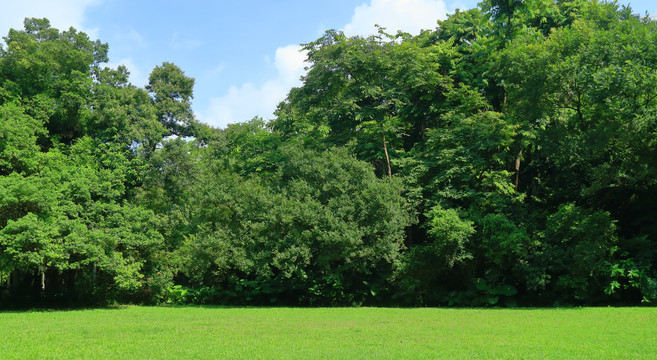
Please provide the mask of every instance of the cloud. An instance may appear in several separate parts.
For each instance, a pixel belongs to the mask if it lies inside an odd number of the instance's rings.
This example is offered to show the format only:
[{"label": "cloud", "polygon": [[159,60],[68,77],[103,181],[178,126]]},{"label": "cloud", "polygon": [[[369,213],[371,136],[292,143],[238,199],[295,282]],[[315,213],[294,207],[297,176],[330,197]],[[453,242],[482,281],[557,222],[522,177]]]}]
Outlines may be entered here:
[{"label": "cloud", "polygon": [[266,119],[272,118],[277,105],[284,100],[291,87],[300,86],[300,78],[304,73],[306,55],[297,44],[277,48],[275,53],[274,64],[276,71],[275,77],[261,84],[245,83],[239,86],[231,86],[226,94],[220,97],[211,99],[208,110],[198,114],[200,120],[214,126],[223,128],[228,124],[247,121],[256,116],[260,116]]},{"label": "cloud", "polygon": [[[260,116],[266,119],[272,118],[277,105],[284,100],[290,89],[301,84],[299,79],[304,73],[306,54],[300,51],[300,46],[294,45],[277,48],[273,63],[277,71],[275,77],[260,84],[247,83],[237,86],[231,86],[227,93],[220,97],[211,99],[206,111],[197,113],[200,120],[217,127],[224,127],[228,124],[246,121],[256,116]],[[437,20],[446,18],[447,12],[445,4],[442,0],[372,0],[369,4],[358,6],[355,10],[350,23],[344,26],[344,33],[350,36],[357,35],[368,35],[377,33],[375,24],[385,27],[390,34],[400,30],[414,34],[418,34],[423,29],[434,29],[437,25]],[[265,56],[265,64],[271,64],[271,57]]]},{"label": "cloud", "polygon": [[84,19],[84,13],[87,7],[100,4],[100,0],[64,0],[60,1],[44,0],[21,0],[19,1],[7,1],[2,4],[2,11],[0,11],[0,35],[6,36],[11,28],[19,30],[23,28],[23,22],[26,17],[41,18],[45,17],[49,19],[52,27],[62,30],[68,30],[71,26],[78,30],[86,32],[92,38],[97,38],[98,30],[83,27]]},{"label": "cloud", "polygon": [[359,35],[364,36],[378,33],[377,32],[375,25],[379,25],[386,28],[386,32],[393,34],[400,30],[413,34],[419,34],[422,29],[434,29],[437,25],[437,20],[442,19],[446,19],[447,11],[445,3],[440,0],[372,0],[370,4],[361,5],[356,8],[350,23],[346,25],[343,30],[346,35],[351,36]]},{"label": "cloud", "polygon": [[300,45],[289,45],[284,47],[279,47],[276,51],[275,60],[274,62],[279,75],[282,80],[287,83],[292,83],[297,82],[303,73],[304,73],[305,61],[307,57],[307,53],[301,50]]}]

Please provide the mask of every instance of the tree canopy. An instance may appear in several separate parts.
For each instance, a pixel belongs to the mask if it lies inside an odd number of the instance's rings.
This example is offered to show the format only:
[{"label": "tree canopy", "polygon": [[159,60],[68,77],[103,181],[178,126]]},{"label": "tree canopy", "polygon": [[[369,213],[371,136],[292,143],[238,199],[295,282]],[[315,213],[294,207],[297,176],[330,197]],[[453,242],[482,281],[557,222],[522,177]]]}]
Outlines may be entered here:
[{"label": "tree canopy", "polygon": [[52,28],[47,19],[26,19],[23,30],[10,30],[0,50],[0,306],[104,304],[108,302],[321,305],[522,306],[576,304],[654,304],[657,300],[657,205],[657,23],[613,3],[581,0],[553,1],[542,0],[504,1],[484,0],[477,9],[458,11],[420,35],[379,33],[368,37],[350,37],[333,29],[306,45],[309,67],[301,86],[290,90],[271,121],[255,118],[219,130],[197,121],[191,107],[194,81],[172,62],[154,68],[144,89],[130,84],[126,67],[106,68],[108,46],[72,28],[64,31]]}]

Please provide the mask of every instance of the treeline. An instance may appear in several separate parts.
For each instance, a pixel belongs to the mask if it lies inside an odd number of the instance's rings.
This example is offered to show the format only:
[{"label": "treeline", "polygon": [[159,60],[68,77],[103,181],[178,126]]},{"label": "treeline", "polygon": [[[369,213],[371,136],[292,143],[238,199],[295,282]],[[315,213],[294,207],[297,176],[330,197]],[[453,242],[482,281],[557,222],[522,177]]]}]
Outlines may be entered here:
[{"label": "treeline", "polygon": [[292,89],[271,122],[256,119],[217,130],[197,121],[190,107],[194,80],[170,62],[154,68],[144,89],[130,85],[126,68],[106,68],[108,46],[74,29],[60,32],[45,19],[26,19],[24,30],[10,30],[0,51],[0,306],[86,305],[116,302],[280,305],[529,306],[656,303],[657,293],[657,24],[612,3],[578,0],[485,0],[475,9],[453,14],[435,29],[415,36],[402,33],[350,38],[335,30],[304,46],[310,67],[301,87]]}]

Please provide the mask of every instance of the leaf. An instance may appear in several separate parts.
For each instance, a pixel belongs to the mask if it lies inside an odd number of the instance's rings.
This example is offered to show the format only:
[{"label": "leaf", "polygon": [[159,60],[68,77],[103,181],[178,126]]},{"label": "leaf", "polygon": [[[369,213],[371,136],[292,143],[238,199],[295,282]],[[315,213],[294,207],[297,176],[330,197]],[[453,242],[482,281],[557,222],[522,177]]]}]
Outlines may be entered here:
[{"label": "leaf", "polygon": [[490,305],[494,305],[498,303],[499,299],[499,297],[497,296],[492,296],[487,298],[488,302]]}]

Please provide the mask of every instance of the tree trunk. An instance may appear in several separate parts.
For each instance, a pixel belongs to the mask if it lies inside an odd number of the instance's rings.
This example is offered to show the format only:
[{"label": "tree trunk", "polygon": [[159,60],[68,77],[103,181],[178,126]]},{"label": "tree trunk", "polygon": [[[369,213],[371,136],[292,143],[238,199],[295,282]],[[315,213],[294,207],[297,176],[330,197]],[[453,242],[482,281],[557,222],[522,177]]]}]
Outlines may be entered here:
[{"label": "tree trunk", "polygon": [[41,290],[44,291],[45,291],[46,287],[46,279],[45,268],[42,267],[41,270]]},{"label": "tree trunk", "polygon": [[390,161],[388,153],[387,148],[385,137],[385,133],[382,137],[383,139],[383,145],[384,151],[386,158],[388,174],[388,177],[391,178],[391,168]]},{"label": "tree trunk", "polygon": [[522,149],[521,149],[518,154],[515,161],[515,179],[514,186],[515,190],[518,190],[519,177],[520,163],[520,159],[522,155]]}]

